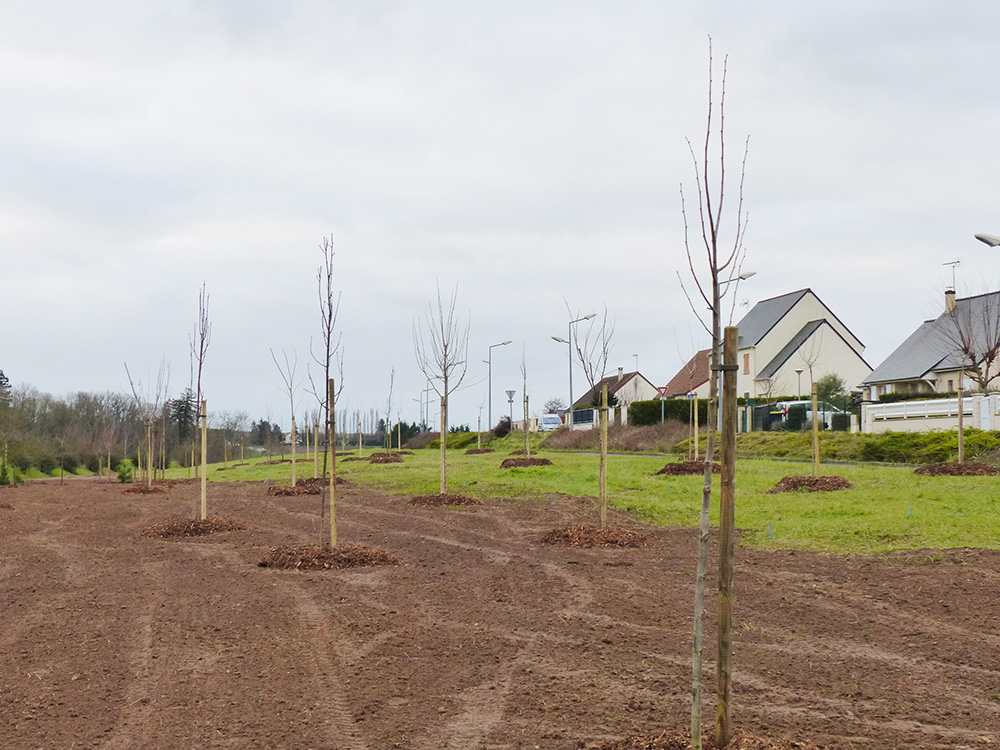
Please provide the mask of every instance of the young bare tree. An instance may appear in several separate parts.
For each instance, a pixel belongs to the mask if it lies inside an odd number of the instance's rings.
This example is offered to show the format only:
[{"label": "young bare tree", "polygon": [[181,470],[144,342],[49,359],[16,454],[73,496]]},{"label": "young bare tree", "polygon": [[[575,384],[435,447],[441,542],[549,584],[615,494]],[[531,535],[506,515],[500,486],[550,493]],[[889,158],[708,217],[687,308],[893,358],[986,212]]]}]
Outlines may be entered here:
[{"label": "young bare tree", "polygon": [[524,456],[529,458],[530,454],[529,419],[529,398],[527,386],[527,376],[526,355],[524,346],[522,346],[522,357],[520,367],[522,376],[523,386],[524,426]]},{"label": "young bare tree", "polygon": [[[323,424],[328,426],[335,421],[330,419],[331,410],[335,410],[336,401],[343,389],[343,351],[341,347],[341,337],[337,330],[337,319],[341,296],[334,291],[334,238],[332,234],[328,237],[324,237],[319,245],[323,260],[316,273],[321,324],[321,346],[318,351],[314,349],[310,339],[310,351],[315,362],[322,370],[322,382],[316,383],[309,371],[310,389],[317,401],[322,414]],[[330,384],[334,366],[338,372],[333,393],[334,403],[330,403]],[[327,477],[327,453],[325,450],[323,460],[323,479]],[[326,438],[330,451],[334,450],[334,435],[330,434]]]},{"label": "young bare tree", "polygon": [[[721,85],[721,96],[717,108],[713,99],[714,88],[712,46],[709,38],[708,91],[708,111],[704,143],[700,159],[689,139],[688,146],[693,165],[698,203],[698,221],[696,231],[700,230],[700,262],[696,264],[694,244],[689,237],[689,225],[683,187],[680,192],[685,246],[689,269],[700,301],[706,306],[710,319],[708,324],[681,280],[681,286],[696,316],[711,337],[710,377],[707,438],[702,506],[700,515],[694,621],[694,640],[692,666],[692,745],[697,750],[701,748],[701,708],[703,673],[703,621],[705,586],[708,562],[709,517],[715,432],[718,410],[718,378],[720,366],[722,299],[730,286],[737,286],[745,252],[743,242],[746,224],[743,206],[743,188],[749,143],[747,137],[738,184],[738,198],[735,222],[731,223],[732,239],[724,244],[720,239],[726,183],[725,135],[724,131],[726,74],[728,58],[724,58]],[[726,634],[727,624],[720,622],[719,691],[717,706],[716,741],[720,747],[727,746],[730,738],[729,711],[731,691],[731,678],[728,672],[731,649],[731,630]],[[727,540],[720,552],[720,612],[728,608],[730,594],[726,577],[731,578],[733,552],[731,540]],[[723,508],[721,525],[731,524],[732,508]],[[719,118],[717,130],[713,122],[713,116],[717,110]],[[713,139],[717,144],[715,154],[712,149]]]},{"label": "young bare tree", "polygon": [[146,446],[145,450],[146,466],[146,478],[147,488],[152,485],[155,431],[160,413],[160,407],[165,402],[169,383],[169,368],[164,358],[160,365],[154,388],[148,381],[144,386],[143,381],[133,378],[126,362],[124,365],[134,399],[144,425]]},{"label": "young bare tree", "polygon": [[470,321],[463,326],[456,318],[457,286],[453,291],[446,306],[442,299],[440,286],[437,285],[436,304],[429,303],[423,320],[418,319],[413,322],[413,341],[418,366],[440,398],[440,494],[447,494],[447,463],[446,442],[448,431],[448,404],[450,395],[461,386],[467,372],[467,355]]},{"label": "young bare tree", "polygon": [[[204,281],[199,297],[198,316],[189,339],[192,367],[192,373],[195,383],[195,405],[200,415],[203,398],[202,391],[202,376],[208,348],[211,340],[211,325],[208,312],[209,300],[206,283]],[[200,441],[200,431],[195,428],[195,440]],[[198,476],[197,463],[194,475]],[[192,464],[193,460],[194,446],[192,446]]]},{"label": "young bare tree", "polygon": [[961,368],[962,376],[972,380],[980,392],[986,393],[995,379],[1000,378],[1000,291],[956,300],[954,308],[942,316],[941,334],[955,361],[956,369]]},{"label": "young bare tree", "polygon": [[603,529],[606,525],[607,503],[607,489],[606,485],[608,444],[608,395],[606,383],[601,386],[607,370],[614,332],[614,322],[609,320],[606,305],[599,326],[595,317],[589,319],[589,323],[581,335],[579,326],[575,328],[572,333],[573,347],[590,388],[600,399],[598,411],[600,423],[599,505],[599,527]]},{"label": "young bare tree", "polygon": [[296,480],[296,441],[295,397],[300,385],[296,377],[297,363],[297,357],[294,351],[290,361],[287,352],[282,348],[283,360],[283,365],[277,358],[272,348],[270,353],[284,384],[284,388],[289,398],[291,421],[291,486],[295,486]]},{"label": "young bare tree", "polygon": [[394,383],[395,369],[391,368],[388,396],[386,406],[385,428],[387,441],[386,446],[387,452],[391,452],[392,448],[392,427],[390,422],[392,410],[393,398],[393,387]]}]

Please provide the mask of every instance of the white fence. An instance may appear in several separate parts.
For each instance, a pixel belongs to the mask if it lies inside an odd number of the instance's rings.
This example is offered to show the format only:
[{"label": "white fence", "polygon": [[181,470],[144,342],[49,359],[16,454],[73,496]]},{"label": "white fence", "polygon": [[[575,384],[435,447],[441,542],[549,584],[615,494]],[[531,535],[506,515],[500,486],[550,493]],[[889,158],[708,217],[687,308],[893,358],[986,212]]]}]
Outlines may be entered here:
[{"label": "white fence", "polygon": [[[862,432],[873,433],[892,431],[926,432],[937,430],[950,430],[958,428],[958,398],[905,401],[885,404],[873,403],[862,404]],[[1000,430],[1000,396],[994,395],[971,395],[963,397],[962,411],[965,426],[986,430]]]}]

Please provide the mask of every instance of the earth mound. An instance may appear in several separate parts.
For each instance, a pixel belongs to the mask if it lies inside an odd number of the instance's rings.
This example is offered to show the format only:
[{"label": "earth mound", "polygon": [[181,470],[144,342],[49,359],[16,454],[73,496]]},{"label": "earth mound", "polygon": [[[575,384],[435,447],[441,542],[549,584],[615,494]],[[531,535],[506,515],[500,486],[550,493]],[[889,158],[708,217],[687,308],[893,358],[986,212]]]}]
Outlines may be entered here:
[{"label": "earth mound", "polygon": [[195,520],[187,518],[174,518],[164,523],[150,526],[143,529],[142,536],[159,538],[192,537],[202,536],[229,531],[238,531],[247,528],[241,523],[218,516],[213,516],[203,520],[199,519]]},{"label": "earth mound", "polygon": [[477,448],[475,449],[469,449],[465,452],[467,456],[468,455],[477,455],[482,454],[491,453],[495,452],[494,449],[484,448]]},{"label": "earth mound", "polygon": [[481,505],[483,501],[477,498],[473,498],[458,494],[438,494],[432,495],[415,496],[410,501],[411,505],[434,507],[451,506],[464,506]]},{"label": "earth mound", "polygon": [[339,545],[335,547],[310,545],[272,548],[264,558],[258,563],[258,567],[286,569],[309,570],[338,569],[384,565],[397,566],[403,564],[400,559],[380,549],[353,545]]},{"label": "earth mound", "polygon": [[[518,449],[510,452],[509,455],[512,456],[524,456],[526,452],[522,449]],[[530,451],[530,455],[537,455],[537,451]]]},{"label": "earth mound", "polygon": [[[688,750],[690,746],[690,732],[679,732],[671,734],[665,733],[658,735],[633,735],[617,740],[612,740],[593,746],[592,750]],[[727,750],[823,750],[820,747],[809,742],[802,742],[791,740],[774,740],[756,736],[737,730],[732,737]],[[715,747],[714,738],[706,734],[703,738],[702,747]]]},{"label": "earth mound", "polygon": [[377,464],[402,463],[404,458],[397,453],[375,453],[370,456],[370,463]]},{"label": "earth mound", "polygon": [[943,476],[988,476],[997,475],[1000,471],[986,463],[978,462],[936,462],[918,468],[913,472],[918,475]]},{"label": "earth mound", "polygon": [[128,486],[124,490],[124,494],[160,494],[169,492],[169,488],[167,485],[158,483],[150,485],[136,483]]},{"label": "earth mound", "polygon": [[[704,474],[705,461],[684,461],[682,462],[672,462],[667,464],[653,475],[679,476]],[[721,473],[721,466],[717,463],[713,463],[712,468],[712,473]]]},{"label": "earth mound", "polygon": [[543,458],[508,458],[503,461],[500,467],[502,469],[517,467],[526,467],[535,466],[552,465],[551,459]]},{"label": "earth mound", "polygon": [[609,527],[602,529],[591,526],[570,526],[551,531],[542,538],[542,543],[588,548],[598,546],[639,548],[647,545],[647,541],[644,536],[636,532],[622,528]]},{"label": "earth mound", "polygon": [[801,491],[817,492],[833,491],[847,489],[853,489],[853,485],[844,477],[836,476],[807,477],[802,476],[790,476],[782,479],[771,489],[766,492],[772,494]]}]

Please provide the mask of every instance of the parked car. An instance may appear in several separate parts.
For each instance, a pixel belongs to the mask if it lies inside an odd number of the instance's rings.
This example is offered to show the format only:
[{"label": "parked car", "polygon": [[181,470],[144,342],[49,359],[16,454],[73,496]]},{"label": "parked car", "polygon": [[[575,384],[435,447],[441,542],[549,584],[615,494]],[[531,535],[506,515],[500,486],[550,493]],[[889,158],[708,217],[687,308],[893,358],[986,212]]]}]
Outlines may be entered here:
[{"label": "parked car", "polygon": [[[789,410],[796,407],[801,407],[804,412],[803,424],[810,425],[812,421],[812,400],[801,400],[778,402],[772,406],[771,412],[772,418],[771,429],[783,429],[787,420]],[[844,411],[826,402],[818,402],[818,410],[821,429],[828,429],[831,424],[833,414],[843,414]]]},{"label": "parked car", "polygon": [[538,422],[538,431],[554,431],[563,425],[562,418],[557,414],[550,413],[542,415]]}]

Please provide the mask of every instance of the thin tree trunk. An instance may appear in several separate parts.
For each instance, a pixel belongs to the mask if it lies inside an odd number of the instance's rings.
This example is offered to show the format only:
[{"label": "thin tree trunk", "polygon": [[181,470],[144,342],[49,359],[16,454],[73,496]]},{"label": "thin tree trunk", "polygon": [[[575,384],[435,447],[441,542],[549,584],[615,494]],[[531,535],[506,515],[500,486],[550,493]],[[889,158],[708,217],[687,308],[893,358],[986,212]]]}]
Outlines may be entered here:
[{"label": "thin tree trunk", "polygon": [[296,423],[294,414],[291,419],[291,424],[292,428],[291,433],[291,486],[295,487],[296,481]]},{"label": "thin tree trunk", "polygon": [[443,395],[441,398],[441,427],[440,450],[440,461],[441,465],[440,470],[440,494],[443,495],[447,494],[447,471],[446,448],[447,424],[447,398]]},{"label": "thin tree trunk", "polygon": [[958,444],[957,463],[964,463],[964,412],[963,395],[962,374],[959,375],[958,396]]},{"label": "thin tree trunk", "polygon": [[201,431],[201,482],[200,515],[201,520],[206,520],[207,516],[207,400],[202,400]]},{"label": "thin tree trunk", "polygon": [[813,459],[813,477],[817,478],[820,474],[819,428],[818,396],[816,383],[812,381],[811,388],[811,395],[813,419],[812,420],[812,437]]},{"label": "thin tree trunk", "polygon": [[712,471],[718,402],[719,332],[720,328],[718,284],[717,279],[713,279],[713,343],[710,363],[709,390],[703,495],[700,515],[697,558],[694,622],[694,638],[692,660],[692,746],[694,750],[701,750],[701,711],[703,684],[703,650],[704,606],[710,527],[709,513],[711,500]]},{"label": "thin tree trunk", "polygon": [[[330,447],[330,474],[329,497],[330,503],[329,507],[330,521],[330,547],[336,547],[337,543],[336,516],[336,495],[335,491],[336,481],[336,463],[334,439],[335,433],[335,410],[331,408],[327,411],[329,416],[328,433],[328,443]],[[334,379],[328,379],[328,393],[329,403],[333,404],[334,388]]]},{"label": "thin tree trunk", "polygon": [[599,411],[600,427],[601,432],[600,441],[599,499],[599,526],[602,530],[606,527],[607,515],[607,464],[608,442],[608,386],[605,382],[602,386],[601,399],[601,406]]},{"label": "thin tree trunk", "polygon": [[525,457],[530,457],[530,441],[528,427],[529,403],[529,398],[527,394],[525,394],[524,399],[524,453]]}]

